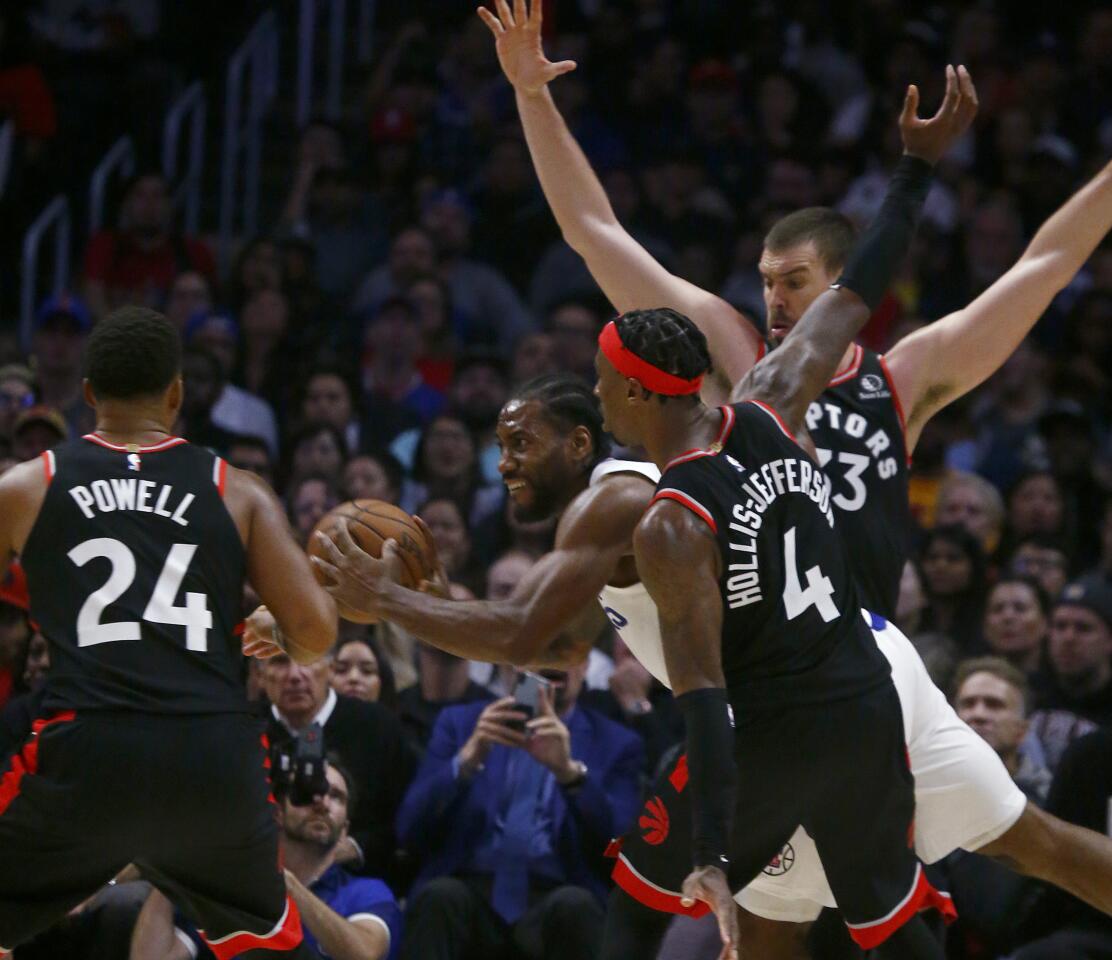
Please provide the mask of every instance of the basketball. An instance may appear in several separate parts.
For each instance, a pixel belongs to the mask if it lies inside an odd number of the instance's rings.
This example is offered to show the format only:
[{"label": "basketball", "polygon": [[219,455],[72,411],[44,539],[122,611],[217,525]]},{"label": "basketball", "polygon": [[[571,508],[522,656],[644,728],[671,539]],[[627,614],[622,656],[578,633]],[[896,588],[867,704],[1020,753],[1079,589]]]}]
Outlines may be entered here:
[{"label": "basketball", "polygon": [[[340,504],[320,519],[309,539],[308,554],[329,561],[328,557],[316,542],[315,533],[321,531],[333,537],[336,526],[345,522],[352,539],[367,553],[377,558],[381,556],[383,543],[390,538],[396,540],[400,557],[404,565],[404,573],[401,581],[404,586],[414,589],[433,574],[433,550],[412,516],[390,503],[372,499],[361,499]],[[375,618],[338,603],[339,616],[352,622],[367,624],[375,622]],[[314,565],[314,574],[323,585],[326,581],[323,574]]]}]

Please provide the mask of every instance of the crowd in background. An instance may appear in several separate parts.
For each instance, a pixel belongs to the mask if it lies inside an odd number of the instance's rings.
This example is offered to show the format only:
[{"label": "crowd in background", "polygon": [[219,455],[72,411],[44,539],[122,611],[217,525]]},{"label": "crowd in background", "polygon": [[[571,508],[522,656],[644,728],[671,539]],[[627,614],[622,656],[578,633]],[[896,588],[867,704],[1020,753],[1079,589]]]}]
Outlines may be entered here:
[{"label": "crowd in background", "polygon": [[[0,470],[93,427],[81,393],[82,344],[97,319],[121,303],[143,303],[165,312],[183,332],[185,397],[178,433],[268,480],[302,542],[327,510],[350,498],[385,499],[426,520],[458,597],[504,597],[552,542],[554,523],[517,523],[500,480],[493,426],[514,389],[539,374],[567,371],[592,381],[596,336],[612,311],[547,210],[488,31],[467,5],[427,0],[379,7],[375,56],[337,124],[320,120],[268,140],[263,227],[222,270],[209,237],[183,235],[166,180],[147,163],[126,185],[108,228],[82,240],[68,291],[38,304],[30,353],[20,351],[10,282],[0,292]],[[552,84],[556,102],[601,178],[620,221],[667,268],[733,303],[761,329],[765,312],[757,263],[765,231],[781,215],[809,205],[832,205],[862,225],[876,212],[899,147],[895,115],[908,82],[919,83],[926,108],[938,103],[945,63],[968,66],[982,103],[974,129],[940,165],[911,258],[862,337],[875,350],[967,303],[1016,261],[1035,228],[1112,154],[1112,7],[1077,2],[1039,11],[1015,4],[857,0],[774,4],[652,0],[562,0],[546,5],[546,47],[552,60],[575,58],[579,69]],[[898,620],[961,715],[996,748],[1032,801],[1107,833],[1112,827],[1112,428],[1112,243],[1100,248],[999,372],[926,425],[913,460],[914,558],[904,571]],[[605,842],[636,821],[643,783],[681,737],[667,692],[608,634],[581,671],[564,675],[559,715],[579,753],[607,746],[605,790],[539,793],[547,849],[530,851],[503,810],[505,847],[550,868],[524,902],[509,903],[498,849],[457,849],[460,832],[485,830],[478,791],[498,792],[491,771],[457,769],[477,724],[514,682],[508,669],[452,659],[392,627],[346,624],[332,659],[315,667],[253,663],[245,682],[279,727],[295,732],[340,694],[326,718],[355,777],[349,845],[336,854],[348,869],[385,880],[411,906],[430,885],[448,903],[479,875],[492,927],[521,932],[498,943],[527,957],[568,956],[567,917],[583,918],[590,951],[606,885]],[[211,76],[222,44],[256,6],[221,20],[205,47],[207,20],[150,0],[6,3],[0,14],[0,112],[16,122],[16,167],[0,221],[1,281],[11,280],[21,230],[51,192],[79,187],[71,161],[104,140],[106,116],[143,137],[152,100],[188,74]],[[953,958],[1007,957],[1022,943],[1072,925],[1109,950],[1112,923],[975,857],[956,855],[949,864],[963,919],[947,935]],[[0,749],[50,668],[46,643],[29,622],[17,571],[0,588]],[[509,750],[510,777],[528,776]],[[1064,590],[1079,602],[1058,608]]]}]

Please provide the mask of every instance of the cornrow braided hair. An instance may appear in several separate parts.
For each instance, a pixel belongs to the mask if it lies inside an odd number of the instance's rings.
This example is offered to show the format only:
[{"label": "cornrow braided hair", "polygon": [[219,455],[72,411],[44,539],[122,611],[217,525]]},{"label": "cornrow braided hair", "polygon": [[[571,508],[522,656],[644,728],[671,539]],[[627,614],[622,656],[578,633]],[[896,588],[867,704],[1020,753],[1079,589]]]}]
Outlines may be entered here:
[{"label": "cornrow braided hair", "polygon": [[[669,307],[630,311],[620,316],[615,321],[620,338],[624,346],[643,360],[670,374],[687,379],[691,379],[710,372],[713,368],[705,336],[689,318]],[[670,399],[697,402],[699,397],[671,397],[657,395],[662,404]]]},{"label": "cornrow braided hair", "polygon": [[580,378],[569,374],[548,374],[530,380],[515,391],[511,399],[521,401],[537,401],[547,418],[561,429],[569,431],[578,426],[584,426],[590,431],[594,451],[591,466],[609,456],[611,446],[610,439],[603,429],[603,419],[600,407],[591,387]]}]

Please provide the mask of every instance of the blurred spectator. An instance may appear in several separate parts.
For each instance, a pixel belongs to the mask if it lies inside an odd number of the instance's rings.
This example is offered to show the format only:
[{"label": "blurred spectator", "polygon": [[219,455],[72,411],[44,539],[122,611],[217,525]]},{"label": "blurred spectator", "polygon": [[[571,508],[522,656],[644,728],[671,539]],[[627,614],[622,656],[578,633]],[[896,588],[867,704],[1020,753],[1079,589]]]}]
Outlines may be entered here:
[{"label": "blurred spectator", "polygon": [[336,506],[339,502],[337,490],[329,477],[307,474],[293,481],[288,488],[286,495],[287,510],[294,533],[302,545],[306,545],[313,529],[323,516]]},{"label": "blurred spectator", "polygon": [[1035,579],[1052,602],[1057,599],[1069,579],[1070,567],[1069,556],[1060,538],[1043,534],[1033,534],[1019,541],[1011,556],[1009,567],[1010,573]]},{"label": "blurred spectator", "polygon": [[416,276],[405,288],[404,294],[412,303],[417,311],[422,338],[422,349],[417,365],[425,382],[438,391],[445,392],[450,388],[455,368],[455,359],[459,349],[457,331],[460,320],[455,314],[451,298],[451,291],[447,283],[434,273]]},{"label": "blurred spectator", "polygon": [[196,270],[185,270],[175,276],[169,289],[162,311],[184,335],[189,320],[196,314],[207,314],[213,307],[213,296],[212,283],[208,277]]},{"label": "blurred spectator", "polygon": [[[1029,696],[1024,676],[1011,664],[993,656],[965,661],[958,667],[953,698],[956,713],[997,752],[1015,782],[1033,804],[1044,805],[1052,776],[1027,737]],[[958,909],[959,921],[947,932],[948,957],[1001,956],[1017,944],[1018,918],[1023,916],[1038,887],[1034,881],[986,857],[958,850],[943,861],[948,886]]]},{"label": "blurred spectator", "polygon": [[34,378],[30,369],[23,364],[7,364],[0,367],[0,436],[11,440],[15,421],[20,413],[34,404]]},{"label": "blurred spectator", "polygon": [[[395,956],[401,933],[401,912],[390,888],[382,880],[353,876],[336,863],[336,849],[346,840],[350,810],[354,808],[359,792],[357,783],[339,762],[331,761],[325,764],[327,791],[303,806],[296,806],[285,796],[278,802],[280,844],[287,889],[301,915],[305,945],[319,956],[358,957],[362,960],[385,960]],[[130,960],[214,960],[214,955],[194,927],[175,915],[172,904],[155,889],[142,908],[131,944]]]},{"label": "blurred spectator", "polygon": [[401,506],[411,512],[420,504],[431,499],[451,499],[465,511],[465,521],[469,528],[475,528],[500,509],[505,494],[502,485],[484,485],[475,439],[465,423],[455,416],[441,415],[430,422],[422,433],[415,452],[412,483],[403,490]]},{"label": "blurred spectator", "polygon": [[401,493],[404,476],[402,466],[392,454],[386,451],[376,451],[368,453],[357,454],[349,459],[344,466],[341,479],[341,491],[344,498],[352,500],[365,499],[375,499],[397,504]]},{"label": "blurred spectator", "polygon": [[338,694],[370,702],[381,703],[393,711],[396,707],[397,696],[393,683],[389,662],[380,656],[371,637],[365,631],[353,637],[342,638],[336,647],[332,659],[331,686]]},{"label": "blurred spectator", "polygon": [[1052,612],[1049,637],[1050,681],[1039,700],[1038,707],[1068,710],[1102,725],[1112,723],[1112,586],[1101,578],[1087,577],[1069,584],[1063,591]]},{"label": "blurred spectator", "polygon": [[1036,581],[1014,576],[1005,576],[998,580],[989,591],[985,608],[983,635],[988,650],[997,657],[1005,660],[1025,675],[1029,684],[1038,685],[1046,654],[1045,647],[1050,609],[1050,600]]},{"label": "blurred spectator", "polygon": [[300,416],[303,421],[326,423],[341,431],[348,450],[358,450],[360,445],[360,425],[355,409],[355,386],[344,369],[333,365],[321,365],[311,369],[306,378],[300,408]]},{"label": "blurred spectator", "polygon": [[403,727],[423,757],[438,716],[444,708],[490,699],[490,691],[471,680],[469,673],[470,662],[422,643],[417,643],[417,683],[401,692],[398,697],[399,714]]},{"label": "blurred spectator", "polygon": [[909,637],[913,637],[919,630],[919,626],[927,601],[920,573],[914,563],[909,560],[905,563],[901,576],[894,621],[902,632]]},{"label": "blurred spectator", "polygon": [[944,633],[955,643],[959,652],[966,655],[981,650],[981,625],[986,583],[984,556],[976,539],[962,526],[945,526],[935,528],[925,534],[920,548],[918,565],[928,601],[920,623],[920,630]]},{"label": "blurred spectator", "polygon": [[1004,502],[999,492],[992,484],[975,474],[957,471],[950,474],[942,484],[934,511],[934,525],[939,526],[961,525],[977,539],[985,555],[991,555],[999,545],[1005,517]]},{"label": "blurred spectator", "polygon": [[174,224],[173,205],[166,182],[160,172],[145,171],[132,178],[124,193],[115,230],[102,230],[90,239],[84,258],[84,294],[96,316],[103,316],[119,305],[136,303],[157,309],[164,303],[176,275],[191,269],[211,278],[215,275],[215,264],[211,252],[200,240],[180,234]]},{"label": "blurred spectator", "polygon": [[414,761],[396,717],[382,705],[339,695],[330,686],[331,656],[325,657],[306,667],[282,655],[265,660],[262,679],[270,706],[267,717],[267,734],[273,747],[280,747],[315,722],[323,726],[326,751],[333,752],[353,776],[356,798],[350,817],[348,836],[336,848],[336,861],[359,874],[393,879],[394,839],[394,819],[403,795],[413,775]]},{"label": "blurred spectator", "polygon": [[291,356],[289,337],[291,319],[288,299],[277,289],[263,289],[249,297],[243,306],[240,317],[242,343],[232,380],[239,386],[266,401],[271,409],[280,417],[284,414],[292,378],[291,368],[295,357]]},{"label": "blurred spectator", "polygon": [[183,337],[185,344],[207,350],[217,357],[222,369],[223,388],[212,410],[213,423],[230,433],[260,437],[267,442],[272,458],[278,451],[278,431],[274,412],[265,400],[230,382],[231,377],[237,368],[240,333],[238,324],[228,314],[202,311],[189,318]]},{"label": "blurred spectator", "polygon": [[1022,473],[1007,494],[1007,517],[1003,551],[1008,552],[1012,543],[1034,534],[1040,534],[1062,537],[1067,533],[1067,520],[1063,492],[1058,480],[1052,472],[1039,470]]},{"label": "blurred spectator", "polygon": [[364,395],[364,417],[361,437],[364,444],[386,445],[403,430],[425,424],[442,409],[445,397],[425,382],[416,364],[422,345],[419,317],[413,304],[405,298],[395,297],[382,303],[371,316],[364,331],[362,344],[363,350],[362,384]]},{"label": "blurred spectator", "polygon": [[470,581],[471,541],[467,525],[461,509],[457,502],[450,498],[434,498],[422,504],[416,512],[427,525],[433,536],[439,558],[450,580],[466,584]]},{"label": "blurred spectator", "polygon": [[259,437],[249,436],[233,436],[227,444],[227,461],[233,466],[256,474],[273,488],[275,479],[273,463],[267,443]]},{"label": "blurred spectator", "polygon": [[561,371],[573,373],[593,384],[595,376],[594,363],[599,334],[604,324],[604,319],[594,307],[583,300],[569,300],[552,307],[545,322],[545,330],[553,336],[556,363]]},{"label": "blurred spectator", "polygon": [[86,306],[74,296],[62,295],[47,300],[38,308],[33,344],[33,364],[39,402],[61,411],[73,435],[81,435],[92,429],[94,421],[91,409],[85,404],[82,389],[82,359],[86,336],[92,325],[92,319]]},{"label": "blurred spectator", "polygon": [[241,312],[251,298],[264,291],[283,291],[282,261],[278,244],[269,237],[261,236],[250,239],[239,251],[232,268],[228,294],[228,303],[234,311]]},{"label": "blurred spectator", "polygon": [[290,461],[287,476],[289,480],[295,481],[304,476],[314,475],[326,478],[332,486],[338,485],[341,472],[347,459],[348,449],[343,435],[337,427],[326,421],[308,422],[294,433],[288,443]]},{"label": "blurred spectator", "polygon": [[207,447],[222,455],[226,455],[234,435],[213,422],[212,411],[224,388],[224,371],[219,359],[211,352],[201,347],[194,346],[187,349],[182,355],[182,375],[184,387],[184,395],[180,415],[178,433],[193,443]]},{"label": "blurred spectator", "polygon": [[40,456],[44,451],[54,447],[69,437],[69,430],[65,420],[56,409],[43,405],[36,405],[26,409],[17,416],[13,429],[12,452],[17,461],[25,461]]},{"label": "blurred spectator", "polygon": [[555,337],[548,333],[531,333],[524,336],[518,341],[513,354],[511,369],[511,385],[516,387],[538,377],[560,372],[556,355]]},{"label": "blurred spectator", "polygon": [[604,884],[600,853],[608,839],[630,824],[636,813],[644,749],[638,737],[577,702],[585,671],[582,667],[555,673],[555,703],[542,702],[536,718],[528,721],[529,737],[513,723],[527,718],[513,709],[513,699],[445,708],[436,721],[425,758],[401,808],[398,820],[399,837],[406,849],[422,858],[423,866],[414,887],[401,957],[427,959],[496,954],[514,944],[524,957],[596,957],[602,934]]}]

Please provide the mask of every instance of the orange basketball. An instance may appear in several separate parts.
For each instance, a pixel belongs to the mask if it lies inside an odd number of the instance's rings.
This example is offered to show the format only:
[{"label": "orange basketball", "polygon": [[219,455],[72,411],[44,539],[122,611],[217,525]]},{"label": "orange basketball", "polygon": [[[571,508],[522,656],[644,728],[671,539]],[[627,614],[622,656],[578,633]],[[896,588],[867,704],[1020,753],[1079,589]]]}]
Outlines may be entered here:
[{"label": "orange basketball", "polygon": [[[413,589],[433,574],[433,551],[413,517],[398,507],[383,501],[372,499],[363,499],[340,504],[320,519],[309,539],[308,552],[328,562],[328,557],[316,543],[315,532],[321,531],[335,538],[334,530],[337,525],[345,522],[352,539],[365,551],[376,558],[381,556],[383,543],[390,538],[396,540],[400,557],[404,564],[403,585]],[[353,610],[342,603],[338,605],[340,616],[355,623],[373,623],[377,619]],[[319,582],[326,582],[315,566],[314,572]]]}]

